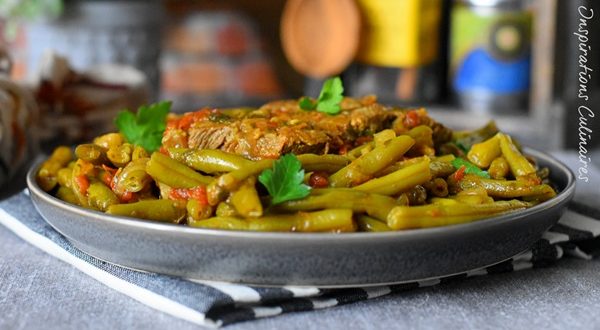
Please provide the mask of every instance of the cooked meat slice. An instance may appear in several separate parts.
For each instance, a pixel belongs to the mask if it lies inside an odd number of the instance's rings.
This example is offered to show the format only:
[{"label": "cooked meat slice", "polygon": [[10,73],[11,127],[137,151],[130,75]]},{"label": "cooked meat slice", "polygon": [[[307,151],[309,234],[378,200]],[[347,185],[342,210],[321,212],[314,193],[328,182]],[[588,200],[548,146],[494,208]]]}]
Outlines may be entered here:
[{"label": "cooked meat slice", "polygon": [[[299,108],[297,100],[275,101],[241,115],[237,111],[234,116],[223,110],[207,109],[170,118],[163,140],[163,146],[168,147],[186,147],[200,149],[219,149],[244,156],[251,159],[277,158],[282,154],[292,152],[297,154],[308,153],[336,153],[355,145],[360,137],[391,127],[403,132],[410,128],[401,117],[405,117],[405,111],[391,110],[375,102],[373,96],[361,99],[345,98],[341,104],[342,111],[336,115],[330,115],[315,111],[305,111]],[[424,112],[418,116],[427,116]]]}]

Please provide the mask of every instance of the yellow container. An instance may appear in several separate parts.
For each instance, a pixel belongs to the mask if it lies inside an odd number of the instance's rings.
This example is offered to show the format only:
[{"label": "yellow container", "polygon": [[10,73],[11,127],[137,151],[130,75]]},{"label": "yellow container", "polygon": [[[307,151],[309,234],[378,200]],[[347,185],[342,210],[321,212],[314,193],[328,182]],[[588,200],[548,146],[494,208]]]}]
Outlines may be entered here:
[{"label": "yellow container", "polygon": [[364,18],[358,55],[357,60],[364,63],[373,65],[395,67],[417,67],[431,64],[439,57],[439,27],[441,19],[442,0],[357,0]]}]

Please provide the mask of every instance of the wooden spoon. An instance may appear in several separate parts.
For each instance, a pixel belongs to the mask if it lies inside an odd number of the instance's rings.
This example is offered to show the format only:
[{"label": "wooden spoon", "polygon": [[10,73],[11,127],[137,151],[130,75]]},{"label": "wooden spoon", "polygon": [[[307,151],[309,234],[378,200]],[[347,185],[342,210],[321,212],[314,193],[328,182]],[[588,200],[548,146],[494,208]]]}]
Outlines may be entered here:
[{"label": "wooden spoon", "polygon": [[288,0],[282,14],[281,31],[281,36],[284,53],[294,68],[301,73],[312,77],[321,78],[339,74],[348,66],[355,57],[359,45],[360,35],[360,13],[355,0]]}]

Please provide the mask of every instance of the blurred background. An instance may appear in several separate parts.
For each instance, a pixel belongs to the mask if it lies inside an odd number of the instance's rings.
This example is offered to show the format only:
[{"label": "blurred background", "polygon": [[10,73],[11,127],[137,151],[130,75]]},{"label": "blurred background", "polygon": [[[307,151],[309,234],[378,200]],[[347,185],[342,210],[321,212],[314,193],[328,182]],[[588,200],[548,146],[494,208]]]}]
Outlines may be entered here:
[{"label": "blurred background", "polygon": [[[175,112],[192,111],[205,106],[223,107],[256,106],[273,99],[317,95],[325,77],[338,75],[343,79],[346,96],[376,94],[382,102],[406,106],[426,106],[434,117],[456,129],[481,127],[492,117],[500,128],[518,137],[525,144],[544,149],[578,148],[578,105],[580,40],[573,33],[582,28],[589,31],[587,45],[598,45],[600,41],[600,18],[595,17],[582,26],[580,6],[585,6],[600,15],[598,1],[572,0],[230,0],[164,1],[106,0],[2,0],[0,4],[0,45],[12,60],[11,70],[6,72],[12,81],[32,91],[39,106],[38,119],[44,123],[39,131],[44,141],[77,141],[109,129],[115,112],[124,107],[134,108],[145,102],[162,99],[172,100]],[[591,109],[600,109],[600,80],[598,75],[586,83]],[[589,67],[600,68],[600,57],[593,47],[587,58]],[[590,130],[600,131],[597,121],[589,120]],[[591,139],[586,147],[597,146],[600,140]]]}]

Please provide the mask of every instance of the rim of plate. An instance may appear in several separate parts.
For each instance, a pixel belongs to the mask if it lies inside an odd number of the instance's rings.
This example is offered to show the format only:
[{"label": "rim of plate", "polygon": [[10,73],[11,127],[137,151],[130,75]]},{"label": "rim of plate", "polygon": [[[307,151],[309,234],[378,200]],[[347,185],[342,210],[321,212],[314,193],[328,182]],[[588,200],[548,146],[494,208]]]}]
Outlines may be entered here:
[{"label": "rim of plate", "polygon": [[385,239],[403,237],[409,237],[413,238],[441,234],[449,234],[457,231],[464,232],[468,230],[476,230],[493,224],[497,225],[513,221],[555,206],[572,197],[575,190],[575,175],[565,164],[548,154],[531,148],[525,148],[526,154],[531,155],[537,159],[559,169],[559,175],[566,179],[566,186],[554,198],[527,209],[508,212],[501,215],[483,219],[467,223],[436,227],[384,232],[314,233],[284,232],[264,232],[195,228],[177,224],[163,223],[150,220],[121,216],[112,215],[70,204],[55,197],[41,189],[35,179],[35,175],[43,160],[38,161],[34,163],[27,174],[26,180],[30,193],[40,198],[45,202],[53,206],[73,213],[82,217],[95,218],[118,225],[160,232],[168,232],[185,235],[197,235],[218,236],[230,238],[247,238],[303,241],[308,240],[312,241],[325,240],[331,243],[341,241],[362,240],[366,238],[379,239]]}]

